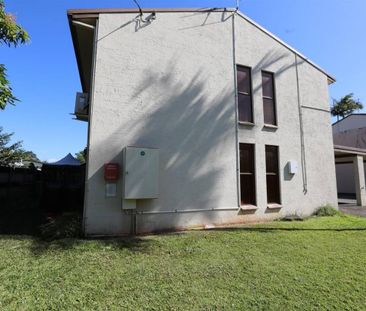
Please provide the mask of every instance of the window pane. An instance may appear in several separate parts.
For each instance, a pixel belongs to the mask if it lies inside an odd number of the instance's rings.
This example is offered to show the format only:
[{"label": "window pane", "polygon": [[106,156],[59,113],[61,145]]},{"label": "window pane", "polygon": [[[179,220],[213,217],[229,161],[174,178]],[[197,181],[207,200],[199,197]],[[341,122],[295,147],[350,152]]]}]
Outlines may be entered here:
[{"label": "window pane", "polygon": [[241,191],[241,204],[250,204],[254,205],[256,204],[255,199],[255,192],[254,175],[241,175],[240,177]]},{"label": "window pane", "polygon": [[240,144],[240,172],[243,173],[254,173],[254,145],[250,144]]},{"label": "window pane", "polygon": [[274,77],[272,73],[262,72],[262,84],[263,102],[264,118],[264,122],[265,124],[276,125],[276,115],[275,106],[274,81]]},{"label": "window pane", "polygon": [[267,146],[269,145],[265,146],[266,158],[266,172],[269,173],[278,173],[278,153],[277,146]]},{"label": "window pane", "polygon": [[263,96],[272,98],[274,97],[273,86],[273,75],[269,73],[263,72],[262,73],[262,88]]},{"label": "window pane", "polygon": [[271,146],[265,145],[266,161],[266,173],[267,195],[267,203],[280,203],[280,194],[279,175],[278,152],[278,146]]},{"label": "window pane", "polygon": [[272,204],[270,203],[275,203],[280,204],[279,189],[279,183],[278,176],[276,175],[267,175],[267,203]]},{"label": "window pane", "polygon": [[255,184],[255,178],[254,155],[254,144],[240,144],[240,186],[241,200],[241,204],[249,204],[256,205]]},{"label": "window pane", "polygon": [[250,122],[252,122],[252,112],[251,97],[247,95],[239,94],[238,95],[238,105],[239,117],[239,121]]},{"label": "window pane", "polygon": [[243,92],[248,94],[252,93],[250,91],[250,69],[245,67],[242,67],[238,66],[237,69],[237,80],[238,90],[239,92]]},{"label": "window pane", "polygon": [[276,121],[275,110],[274,101],[271,99],[263,98],[263,102],[264,118],[264,122],[265,124],[276,125]]}]

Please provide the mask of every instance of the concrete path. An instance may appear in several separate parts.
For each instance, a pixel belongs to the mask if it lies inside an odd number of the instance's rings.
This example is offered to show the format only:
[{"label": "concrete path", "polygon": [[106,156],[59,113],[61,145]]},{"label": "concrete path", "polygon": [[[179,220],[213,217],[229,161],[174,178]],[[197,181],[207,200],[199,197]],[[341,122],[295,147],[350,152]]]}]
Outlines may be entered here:
[{"label": "concrete path", "polygon": [[366,206],[363,207],[359,206],[344,204],[340,204],[339,206],[339,210],[347,214],[355,215],[357,216],[366,217]]}]

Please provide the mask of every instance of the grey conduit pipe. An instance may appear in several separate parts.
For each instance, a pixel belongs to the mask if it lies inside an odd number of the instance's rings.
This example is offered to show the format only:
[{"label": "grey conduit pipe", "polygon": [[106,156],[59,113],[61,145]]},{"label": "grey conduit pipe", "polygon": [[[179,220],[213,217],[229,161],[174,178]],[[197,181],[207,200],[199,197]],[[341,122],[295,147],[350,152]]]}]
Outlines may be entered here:
[{"label": "grey conduit pipe", "polygon": [[235,145],[236,159],[236,172],[237,194],[237,206],[240,207],[240,200],[241,202],[240,195],[240,175],[239,160],[240,156],[239,152],[239,139],[238,134],[239,136],[238,119],[238,102],[237,81],[237,77],[236,56],[236,52],[235,29],[235,17],[236,13],[235,11],[232,15],[232,38],[233,60],[234,83],[235,97],[235,108],[234,106],[235,112],[235,139],[236,147]]},{"label": "grey conduit pipe", "polygon": [[[237,211],[240,209],[237,207],[233,208],[231,207],[229,208],[221,208],[201,209],[196,209],[178,210],[180,209],[172,210],[164,210],[158,211],[160,210],[154,211],[133,211],[133,213],[131,214],[140,215],[146,215],[169,214],[188,213],[206,212],[213,211]],[[126,211],[126,213],[130,214],[130,212]]]},{"label": "grey conduit pipe", "polygon": [[307,192],[307,176],[306,159],[305,144],[304,139],[304,135],[303,118],[301,101],[300,88],[299,74],[298,65],[298,57],[296,53],[295,56],[296,77],[297,85],[297,97],[298,105],[299,117],[300,131],[301,153],[301,157],[303,184],[303,193],[306,194]]}]

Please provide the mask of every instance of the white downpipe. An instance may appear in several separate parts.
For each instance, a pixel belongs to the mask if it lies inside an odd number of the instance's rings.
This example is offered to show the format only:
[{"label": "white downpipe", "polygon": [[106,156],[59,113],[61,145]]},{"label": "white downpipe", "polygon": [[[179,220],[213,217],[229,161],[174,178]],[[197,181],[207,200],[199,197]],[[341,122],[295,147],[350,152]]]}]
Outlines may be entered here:
[{"label": "white downpipe", "polygon": [[235,30],[235,14],[236,13],[232,14],[232,33],[233,55],[233,64],[234,78],[235,100],[235,141],[236,147],[235,145],[236,159],[236,172],[237,194],[237,206],[240,207],[240,175],[239,160],[240,156],[239,151],[239,142],[238,131],[239,133],[238,124],[238,101],[237,80],[236,55],[236,51]]},{"label": "white downpipe", "polygon": [[306,159],[305,146],[304,137],[303,118],[301,101],[300,88],[299,74],[298,67],[298,57],[296,53],[295,55],[296,76],[297,84],[297,98],[298,104],[299,118],[300,130],[301,152],[302,173],[303,181],[303,193],[306,194],[307,192],[307,176]]}]

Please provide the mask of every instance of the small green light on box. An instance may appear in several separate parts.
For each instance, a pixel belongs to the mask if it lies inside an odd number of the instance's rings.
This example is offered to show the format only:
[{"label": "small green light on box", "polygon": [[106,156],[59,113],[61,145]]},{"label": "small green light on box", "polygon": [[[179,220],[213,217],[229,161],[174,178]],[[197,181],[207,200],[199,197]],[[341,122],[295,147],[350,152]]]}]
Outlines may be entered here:
[{"label": "small green light on box", "polygon": [[145,154],[145,151],[141,151],[140,154],[142,156],[146,155]]}]

